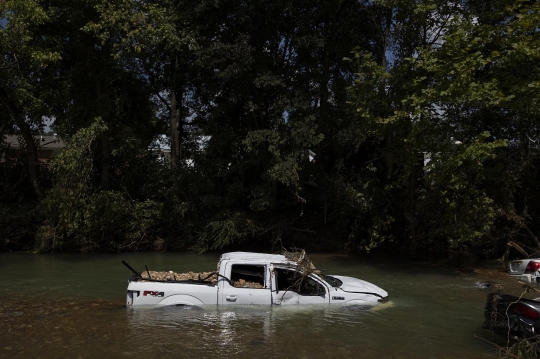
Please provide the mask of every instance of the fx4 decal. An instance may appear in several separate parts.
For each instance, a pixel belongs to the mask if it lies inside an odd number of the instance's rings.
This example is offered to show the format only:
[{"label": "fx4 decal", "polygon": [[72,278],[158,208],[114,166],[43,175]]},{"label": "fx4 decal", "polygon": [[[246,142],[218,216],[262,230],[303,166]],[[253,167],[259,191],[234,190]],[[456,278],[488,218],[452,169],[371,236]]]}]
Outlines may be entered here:
[{"label": "fx4 decal", "polygon": [[144,291],[143,294],[143,296],[147,296],[160,297],[164,297],[164,292],[150,291]]}]

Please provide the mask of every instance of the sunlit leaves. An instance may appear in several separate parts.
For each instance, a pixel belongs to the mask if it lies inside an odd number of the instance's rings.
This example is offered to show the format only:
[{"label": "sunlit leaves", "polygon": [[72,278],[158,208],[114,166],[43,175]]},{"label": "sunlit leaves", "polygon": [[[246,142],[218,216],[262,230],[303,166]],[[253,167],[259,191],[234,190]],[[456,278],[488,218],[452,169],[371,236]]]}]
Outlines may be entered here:
[{"label": "sunlit leaves", "polygon": [[105,0],[96,3],[95,8],[100,17],[99,21],[90,22],[81,29],[85,31],[94,33],[102,43],[111,42],[116,50],[115,58],[132,53],[139,53],[145,50],[152,51],[157,46],[168,51],[177,51],[184,46],[196,46],[196,42],[187,25],[187,18],[184,13],[187,9],[182,7],[182,2],[175,2],[171,1],[159,2],[139,0],[133,1],[120,0],[110,1]]}]

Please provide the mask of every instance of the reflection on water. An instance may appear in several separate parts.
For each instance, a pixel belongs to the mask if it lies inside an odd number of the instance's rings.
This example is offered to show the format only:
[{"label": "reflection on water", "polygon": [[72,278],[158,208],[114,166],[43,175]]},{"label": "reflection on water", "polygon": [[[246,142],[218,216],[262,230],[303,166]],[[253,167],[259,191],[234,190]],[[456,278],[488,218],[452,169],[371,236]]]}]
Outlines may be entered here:
[{"label": "reflection on water", "polygon": [[0,358],[179,358],[250,358],[254,357],[277,358],[494,358],[491,346],[473,336],[478,334],[489,339],[489,334],[480,328],[485,295],[490,291],[477,283],[488,279],[517,289],[517,284],[496,270],[464,275],[445,270],[432,270],[418,265],[408,264],[398,271],[395,261],[372,260],[368,262],[351,256],[312,255],[312,259],[320,267],[326,268],[328,274],[351,275],[373,282],[389,292],[392,301],[373,309],[337,306],[281,307],[241,306],[223,308],[209,307],[125,308],[124,297],[129,273],[119,264],[127,255],[130,264],[139,268],[145,265],[157,270],[207,270],[215,267],[218,255],[199,256],[191,253],[168,254],[90,255],[63,255],[43,256],[4,253],[0,255]]}]

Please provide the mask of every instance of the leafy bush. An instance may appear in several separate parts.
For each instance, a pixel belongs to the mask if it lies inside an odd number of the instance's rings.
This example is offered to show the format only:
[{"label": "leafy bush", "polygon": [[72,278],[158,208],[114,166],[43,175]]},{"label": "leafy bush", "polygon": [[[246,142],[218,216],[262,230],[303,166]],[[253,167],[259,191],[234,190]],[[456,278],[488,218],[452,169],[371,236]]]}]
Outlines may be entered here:
[{"label": "leafy bush", "polygon": [[51,162],[51,167],[55,180],[53,187],[48,193],[42,204],[42,208],[47,218],[45,225],[41,227],[36,243],[36,251],[65,250],[99,251],[150,249],[158,231],[162,215],[162,203],[151,200],[140,201],[131,199],[128,194],[120,191],[103,191],[93,184],[94,168],[94,142],[106,128],[105,124],[98,118],[92,126],[82,129],[72,138],[64,152]]}]

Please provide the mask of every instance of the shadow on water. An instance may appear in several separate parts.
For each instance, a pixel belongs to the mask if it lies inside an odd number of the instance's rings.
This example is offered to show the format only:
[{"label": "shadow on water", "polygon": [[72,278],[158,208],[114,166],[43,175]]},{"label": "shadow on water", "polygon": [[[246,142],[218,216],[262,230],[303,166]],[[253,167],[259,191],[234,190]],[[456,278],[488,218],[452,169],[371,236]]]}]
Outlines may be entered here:
[{"label": "shadow on water", "polygon": [[444,268],[430,269],[422,264],[379,259],[375,263],[346,255],[311,255],[317,266],[330,274],[355,276],[375,283],[390,292],[391,302],[374,309],[336,306],[278,307],[242,306],[221,308],[207,307],[125,308],[124,297],[129,273],[119,262],[124,259],[137,268],[147,265],[156,270],[198,271],[215,268],[218,255],[201,256],[191,253],[163,253],[116,255],[57,255],[41,256],[5,253],[0,255],[0,268],[3,274],[0,280],[0,358],[125,358],[129,357],[160,358],[196,357],[207,358],[251,358],[257,356],[269,358],[494,358],[492,347],[473,336],[478,335],[489,338],[489,334],[480,328],[485,297],[490,290],[479,284],[491,279],[510,287],[516,285],[494,267],[472,275],[448,274]]}]

